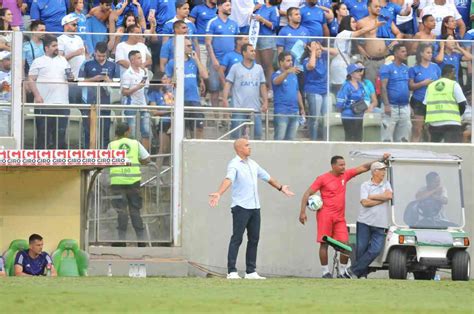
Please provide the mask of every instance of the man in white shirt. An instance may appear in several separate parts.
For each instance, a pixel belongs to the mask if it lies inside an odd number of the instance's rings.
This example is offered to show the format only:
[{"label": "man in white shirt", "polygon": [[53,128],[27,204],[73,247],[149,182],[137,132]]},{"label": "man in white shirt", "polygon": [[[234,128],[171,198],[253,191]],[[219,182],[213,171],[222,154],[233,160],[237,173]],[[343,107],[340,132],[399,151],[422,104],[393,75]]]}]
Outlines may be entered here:
[{"label": "man in white shirt", "polygon": [[[58,38],[58,43],[59,55],[64,56],[71,66],[72,77],[67,78],[70,80],[77,79],[79,75],[79,71],[86,58],[84,42],[80,36],[74,34],[78,28],[78,16],[74,14],[68,14],[62,18],[61,23],[65,34],[60,35]],[[69,102],[75,104],[82,103],[81,90],[77,85],[70,84],[69,95]]]},{"label": "man in white shirt", "polygon": [[[149,80],[147,76],[147,71],[142,68],[143,63],[141,51],[133,50],[129,52],[128,56],[130,67],[124,71],[121,81],[121,91],[123,96],[123,104],[128,105],[146,106],[147,104],[145,93],[145,88],[147,88],[149,84]],[[141,141],[144,147],[149,149],[150,125],[150,113],[146,111],[140,111],[140,127]],[[132,138],[136,138],[136,120],[137,110],[124,110],[124,114],[126,117],[126,121],[130,128],[130,135]]]},{"label": "man in white shirt", "polygon": [[[69,90],[66,78],[66,71],[70,71],[70,65],[64,57],[59,55],[57,37],[49,35],[44,37],[43,42],[45,55],[35,59],[31,65],[29,72],[29,85],[34,97],[34,103],[39,104],[43,103],[50,104],[69,104],[68,96]],[[37,131],[35,149],[56,148],[62,149],[66,148],[66,131],[68,120],[69,109],[35,109],[35,114],[48,115],[60,115],[65,117],[55,118],[47,118],[47,125],[44,116],[36,116],[36,127]]]},{"label": "man in white shirt", "polygon": [[144,69],[152,64],[151,55],[146,45],[142,42],[143,36],[134,34],[142,34],[140,26],[134,24],[129,26],[126,31],[129,35],[127,41],[119,43],[117,46],[115,54],[115,60],[120,66],[121,72],[120,70],[121,76],[130,66],[129,53],[134,50],[139,51],[141,55],[142,63],[140,67]]},{"label": "man in white shirt", "polygon": [[436,27],[434,30],[434,34],[438,37],[441,33],[442,21],[445,17],[449,16],[453,16],[456,21],[458,33],[461,38],[464,37],[466,30],[466,26],[464,23],[462,18],[454,4],[451,3],[446,0],[435,0],[432,4],[425,6],[422,10],[420,17],[428,14],[432,15],[435,19],[436,23]]},{"label": "man in white shirt", "polygon": [[0,136],[10,136],[10,124],[11,102],[11,53],[7,51],[0,51],[0,64],[1,68],[0,73]]}]

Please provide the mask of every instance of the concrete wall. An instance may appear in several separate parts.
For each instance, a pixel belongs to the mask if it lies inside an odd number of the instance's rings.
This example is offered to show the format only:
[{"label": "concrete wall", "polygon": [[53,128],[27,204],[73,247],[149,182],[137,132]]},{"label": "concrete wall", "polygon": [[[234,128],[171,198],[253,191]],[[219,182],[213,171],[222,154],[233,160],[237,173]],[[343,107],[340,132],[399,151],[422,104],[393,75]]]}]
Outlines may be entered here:
[{"label": "concrete wall", "polygon": [[79,169],[25,168],[0,168],[0,252],[5,251],[12,240],[17,239],[28,239],[30,234],[37,233],[43,236],[45,245],[44,250],[48,252],[55,250],[59,241],[65,238],[80,239],[80,206],[81,182]]},{"label": "concrete wall", "polygon": [[[386,145],[301,142],[297,143],[252,142],[252,157],[282,183],[289,184],[297,197],[288,199],[264,182],[259,185],[262,210],[262,225],[257,264],[258,270],[265,274],[301,276],[320,276],[320,271],[315,238],[316,229],[314,216],[310,216],[306,225],[302,226],[298,221],[301,196],[316,176],[330,169],[329,160],[332,155],[345,155],[348,167],[357,166],[364,161],[357,159],[353,160],[348,157],[350,151],[355,149],[394,148],[412,148],[453,153],[462,156],[464,160],[464,188],[466,205],[467,231],[473,236],[474,181],[473,177],[474,149],[472,145],[447,146],[437,145]],[[207,203],[209,193],[215,191],[225,175],[226,167],[229,160],[234,157],[231,141],[186,141],[183,145],[183,175],[182,232],[183,254],[191,261],[207,265],[211,269],[226,273],[226,260],[228,243],[231,233],[230,193],[225,194],[217,208],[210,208]],[[358,197],[360,184],[369,178],[369,174],[363,174],[349,183],[347,193],[346,209],[348,220],[354,221],[358,211]],[[239,251],[238,270],[245,270],[245,242]],[[470,254],[474,257],[473,250],[471,245]]]}]

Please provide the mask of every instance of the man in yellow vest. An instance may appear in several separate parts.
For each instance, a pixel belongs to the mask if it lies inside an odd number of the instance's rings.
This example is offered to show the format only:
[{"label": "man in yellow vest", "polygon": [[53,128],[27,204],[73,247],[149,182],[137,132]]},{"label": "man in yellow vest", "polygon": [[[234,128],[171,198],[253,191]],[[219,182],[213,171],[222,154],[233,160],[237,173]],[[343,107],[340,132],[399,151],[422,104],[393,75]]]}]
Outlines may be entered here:
[{"label": "man in yellow vest", "polygon": [[447,64],[442,68],[442,77],[428,85],[424,102],[426,109],[425,123],[429,125],[429,130],[431,137],[431,142],[437,142],[458,143],[462,142],[461,119],[461,115],[463,114],[467,104],[466,99],[460,86],[455,80],[455,70],[454,66]]},{"label": "man in yellow vest", "polygon": [[[128,123],[121,122],[116,126],[115,133],[117,139],[109,143],[109,149],[122,150],[127,150],[127,157],[131,163],[131,166],[115,167],[110,167],[110,174],[111,190],[114,197],[111,203],[118,212],[118,238],[122,241],[126,240],[126,234],[128,223],[128,217],[129,215],[138,240],[144,240],[144,227],[140,212],[142,205],[142,198],[140,192],[140,187],[141,175],[140,164],[146,164],[150,162],[150,155],[140,142],[136,140],[128,138],[130,130]],[[126,246],[125,242],[119,242],[112,246]],[[138,247],[145,246],[145,243],[139,242]]]}]

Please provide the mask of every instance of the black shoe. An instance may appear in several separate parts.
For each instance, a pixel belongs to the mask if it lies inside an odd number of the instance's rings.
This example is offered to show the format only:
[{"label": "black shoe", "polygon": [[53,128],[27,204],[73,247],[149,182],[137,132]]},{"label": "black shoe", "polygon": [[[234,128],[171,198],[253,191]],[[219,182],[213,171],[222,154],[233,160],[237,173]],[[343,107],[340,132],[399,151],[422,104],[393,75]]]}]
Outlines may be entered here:
[{"label": "black shoe", "polygon": [[324,279],[332,279],[333,277],[333,275],[329,272],[325,273],[322,277]]},{"label": "black shoe", "polygon": [[350,267],[348,268],[346,268],[345,273],[344,271],[343,277],[347,279],[356,279],[357,277],[352,271]]}]

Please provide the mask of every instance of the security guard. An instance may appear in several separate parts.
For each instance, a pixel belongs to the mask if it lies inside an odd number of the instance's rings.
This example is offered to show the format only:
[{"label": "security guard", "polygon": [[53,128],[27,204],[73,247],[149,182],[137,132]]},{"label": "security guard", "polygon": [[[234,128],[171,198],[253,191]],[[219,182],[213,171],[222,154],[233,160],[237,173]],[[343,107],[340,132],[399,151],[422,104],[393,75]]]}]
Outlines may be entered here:
[{"label": "security guard", "polygon": [[429,85],[426,92],[424,103],[426,106],[426,112],[425,123],[429,125],[429,130],[431,137],[431,142],[439,142],[443,141],[449,143],[459,143],[462,141],[461,120],[461,116],[464,112],[467,104],[466,99],[460,86],[455,80],[455,70],[454,66],[447,64],[442,68],[442,77]]},{"label": "security guard", "polygon": [[[115,167],[110,168],[110,175],[111,189],[113,196],[112,204],[118,212],[118,236],[119,240],[125,240],[128,223],[127,205],[133,228],[139,241],[144,239],[144,228],[142,219],[140,215],[140,210],[142,206],[142,198],[140,194],[140,187],[141,175],[140,164],[146,164],[150,162],[150,155],[140,142],[136,140],[128,138],[130,130],[128,123],[119,122],[116,128],[115,133],[117,140],[110,142],[109,149],[122,150],[127,150],[127,158],[131,161],[131,166]],[[113,244],[113,246],[125,246],[124,242]],[[139,242],[138,247],[145,246],[145,243]]]}]

